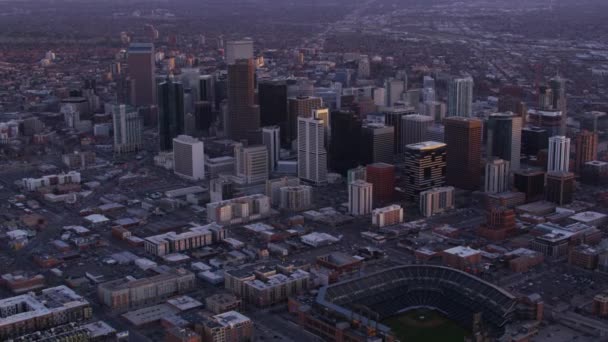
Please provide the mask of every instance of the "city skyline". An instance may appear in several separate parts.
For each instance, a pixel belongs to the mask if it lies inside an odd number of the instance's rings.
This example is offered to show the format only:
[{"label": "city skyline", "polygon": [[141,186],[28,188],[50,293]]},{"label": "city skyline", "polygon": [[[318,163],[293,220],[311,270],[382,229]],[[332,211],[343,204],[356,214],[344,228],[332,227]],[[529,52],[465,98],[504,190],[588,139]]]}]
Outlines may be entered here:
[{"label": "city skyline", "polygon": [[291,1],[261,0],[107,0],[0,0],[0,341],[208,342],[311,341],[362,342],[431,341],[510,342],[601,341],[608,332],[608,2],[600,0],[432,0]]}]

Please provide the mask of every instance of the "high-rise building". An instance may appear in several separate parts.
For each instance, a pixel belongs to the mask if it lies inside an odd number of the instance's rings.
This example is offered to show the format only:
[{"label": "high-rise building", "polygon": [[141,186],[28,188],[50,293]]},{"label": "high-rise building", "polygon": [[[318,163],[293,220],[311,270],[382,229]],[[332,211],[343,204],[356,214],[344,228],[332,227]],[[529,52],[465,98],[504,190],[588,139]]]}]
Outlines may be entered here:
[{"label": "high-rise building", "polygon": [[430,217],[434,215],[454,208],[454,194],[455,190],[454,187],[448,186],[444,187],[438,187],[427,190],[420,193],[420,197],[419,208],[422,215],[426,217]]},{"label": "high-rise building", "polygon": [[403,93],[407,90],[407,82],[402,79],[394,78],[396,79],[390,79],[385,82],[386,96],[386,103],[389,107],[393,106],[396,102],[401,101]]},{"label": "high-rise building", "polygon": [[564,136],[554,136],[549,138],[549,144],[548,159],[547,172],[568,172],[569,168],[570,152],[570,139]]},{"label": "high-rise building", "polygon": [[327,182],[327,153],[325,147],[325,130],[323,120],[312,118],[298,117],[298,133],[297,137],[298,145],[298,178],[314,184],[322,184]]},{"label": "high-rise building", "polygon": [[366,181],[367,177],[367,172],[365,167],[363,166],[358,166],[356,167],[348,170],[347,173],[347,184],[349,184],[354,181],[357,180],[362,180]]},{"label": "high-rise building", "polygon": [[585,163],[596,160],[597,158],[598,141],[598,137],[597,133],[584,130],[579,133],[576,137],[575,154],[575,172],[580,173],[583,168]]},{"label": "high-rise building", "polygon": [[269,168],[271,172],[275,170],[280,156],[280,126],[269,126],[262,128],[262,142],[266,147],[268,151],[269,163],[268,162]]},{"label": "high-rise building", "polygon": [[299,117],[309,118],[313,116],[313,110],[322,107],[323,103],[320,97],[299,96],[297,97],[288,99],[288,116],[287,129],[285,137],[287,138],[287,143],[289,144],[297,138],[298,130],[297,126]]},{"label": "high-rise building", "polygon": [[330,144],[331,134],[331,117],[330,112],[328,108],[317,108],[312,110],[312,115],[311,117],[318,119],[323,120],[324,123],[326,144]]},{"label": "high-rise building", "polygon": [[210,180],[209,188],[210,200],[211,203],[218,202],[234,198],[235,194],[235,190],[234,187],[235,183],[230,179],[226,177],[218,177]]},{"label": "high-rise building", "polygon": [[254,56],[254,50],[253,46],[254,44],[253,40],[246,38],[246,39],[235,41],[229,41],[226,43],[225,56],[225,60],[227,65],[232,65],[236,63],[240,59],[252,59]]},{"label": "high-rise building", "polygon": [[466,77],[464,78],[456,78],[451,80],[449,84],[448,95],[448,116],[472,117],[473,88],[474,84],[472,77]]},{"label": "high-rise building", "polygon": [[516,170],[520,168],[521,142],[522,122],[522,118],[517,116],[512,113],[495,113],[490,115],[487,125],[487,146],[486,151],[488,158],[497,157],[506,160],[510,162],[511,170]]},{"label": "high-rise building", "polygon": [[427,130],[426,135],[428,140],[432,141],[445,142],[445,129],[444,125],[440,124],[433,124],[433,125],[427,128]]},{"label": "high-rise building", "polygon": [[343,174],[349,169],[361,164],[365,164],[365,161],[361,159],[364,153],[362,150],[363,143],[362,134],[362,122],[352,111],[333,111],[331,114],[331,135],[332,139],[329,148],[329,166],[335,172]]},{"label": "high-rise building", "polygon": [[362,152],[361,160],[364,164],[377,163],[375,162],[393,163],[394,127],[390,126],[386,126],[383,124],[366,124],[362,128],[361,154]]},{"label": "high-rise building", "polygon": [[423,88],[421,91],[422,101],[423,103],[427,103],[435,101],[436,97],[436,93],[434,88]]},{"label": "high-rise building", "polygon": [[455,187],[468,190],[474,190],[479,189],[481,173],[481,154],[482,132],[482,124],[480,120],[471,118],[455,117],[449,117],[444,120],[445,132],[445,143],[447,144],[446,157],[446,183]]},{"label": "high-rise building", "polygon": [[553,93],[551,89],[545,85],[541,86],[540,86],[538,90],[539,94],[539,101],[538,105],[540,110],[552,110],[554,109],[553,104]]},{"label": "high-rise building", "polygon": [[349,200],[349,210],[350,214],[358,216],[359,215],[366,215],[372,212],[373,190],[373,184],[360,180],[352,181],[348,186]]},{"label": "high-rise building", "polygon": [[431,76],[424,76],[423,79],[423,88],[427,88],[434,89],[435,87],[435,81],[433,77]]},{"label": "high-rise building", "polygon": [[419,108],[421,95],[421,89],[411,89],[406,91],[403,95],[403,100],[406,105],[411,107],[418,108]]},{"label": "high-rise building", "polygon": [[116,92],[117,102],[126,104],[134,106],[136,102],[136,93],[135,80],[130,77],[126,75],[122,75],[116,79]]},{"label": "high-rise building", "polygon": [[437,101],[432,101],[428,102],[424,102],[419,106],[419,110],[421,114],[433,117],[436,123],[442,123],[446,115],[447,110],[445,103]]},{"label": "high-rise building", "polygon": [[403,208],[399,205],[394,204],[389,206],[381,208],[374,209],[372,212],[372,225],[381,228],[387,226],[395,225],[403,222],[404,218]]},{"label": "high-rise building", "polygon": [[549,85],[553,94],[552,99],[552,108],[561,112],[560,123],[560,135],[566,136],[567,112],[566,85],[566,80],[560,76],[556,76],[549,81]]},{"label": "high-rise building", "polygon": [[401,153],[403,150],[402,125],[402,118],[407,115],[413,114],[417,113],[415,109],[411,107],[390,107],[382,109],[382,113],[385,117],[385,124],[389,126],[393,126],[395,135],[394,142],[394,153]]},{"label": "high-rise building", "polygon": [[204,145],[202,141],[187,135],[180,135],[173,139],[174,167],[174,173],[182,177],[192,180],[200,180],[205,178],[205,172],[204,163],[205,159],[204,152]]},{"label": "high-rise building", "polygon": [[312,187],[305,185],[298,185],[296,186],[288,186],[280,188],[280,208],[285,210],[294,211],[302,211],[310,209],[312,202]]},{"label": "high-rise building", "polygon": [[112,109],[113,126],[114,136],[114,151],[117,153],[121,153],[135,151],[143,148],[143,141],[142,137],[143,133],[143,120],[137,111],[130,107],[125,105],[115,105]]},{"label": "high-rise building", "polygon": [[229,138],[236,140],[248,139],[250,143],[254,143],[259,142],[260,114],[259,107],[255,105],[254,92],[254,79],[255,67],[253,59],[237,59],[234,63],[228,65],[228,89],[227,94],[228,114],[225,127]]},{"label": "high-rise building", "polygon": [[560,135],[560,127],[563,114],[561,111],[555,110],[546,110],[528,109],[527,114],[527,120],[530,125],[538,127],[542,129],[546,130],[548,136]]},{"label": "high-rise building", "polygon": [[387,105],[386,100],[386,89],[381,87],[377,87],[373,89],[372,93],[372,97],[375,105],[383,107]]},{"label": "high-rise building", "polygon": [[608,163],[603,161],[593,160],[585,163],[581,171],[581,181],[586,184],[593,185],[605,185],[608,181]]},{"label": "high-rise building", "polygon": [[545,174],[542,170],[528,169],[522,169],[514,172],[514,177],[513,182],[514,188],[526,195],[526,201],[530,202],[542,199],[544,195],[545,179]]},{"label": "high-rise building", "polygon": [[571,203],[573,199],[573,194],[575,190],[575,177],[573,173],[569,172],[556,172],[547,172],[545,193],[547,201],[553,202],[559,205],[562,205]]},{"label": "high-rise building", "polygon": [[540,150],[547,149],[548,147],[548,138],[549,138],[547,130],[539,127],[531,126],[522,129],[522,141],[521,154],[527,156],[537,156]]},{"label": "high-rise building", "polygon": [[[287,84],[283,81],[263,81],[258,84],[258,101],[260,109],[260,119],[263,126],[279,125],[283,130],[283,134],[287,133],[286,127],[288,119],[287,91]],[[286,137],[282,137],[282,141],[286,141]]]},{"label": "high-rise building", "polygon": [[134,82],[135,94],[134,98],[135,100],[134,106],[147,106],[156,104],[155,60],[154,44],[150,43],[132,43],[129,47],[127,52],[128,56],[127,58],[129,74],[130,79]]},{"label": "high-rise building", "polygon": [[509,188],[509,178],[510,170],[509,161],[497,158],[494,158],[486,163],[485,172],[485,182],[484,191],[487,193],[499,193],[507,191]]},{"label": "high-rise building", "polygon": [[199,134],[208,135],[211,127],[214,121],[214,114],[212,109],[213,107],[213,103],[208,101],[195,101],[194,104],[194,111],[193,115],[194,119],[194,125],[195,131]]},{"label": "high-rise building", "polygon": [[284,187],[295,187],[300,185],[300,179],[295,177],[281,177],[283,178],[271,179],[266,181],[265,193],[270,199],[271,205],[276,206],[280,205],[281,198],[280,189]]},{"label": "high-rise building", "polygon": [[419,201],[419,194],[424,191],[437,187],[441,187],[445,184],[446,168],[446,144],[437,142],[427,141],[405,146],[405,169],[404,173],[405,185],[404,184],[406,199],[415,203]]},{"label": "high-rise building", "polygon": [[215,79],[213,75],[201,75],[199,78],[199,82],[198,91],[199,89],[198,100],[200,101],[204,101],[212,103],[212,108],[215,108]]},{"label": "high-rise building", "polygon": [[434,119],[430,116],[415,114],[410,114],[402,117],[402,122],[401,127],[402,131],[401,135],[404,146],[418,143],[422,142],[427,141],[427,132],[428,128],[434,124]]},{"label": "high-rise building", "polygon": [[181,83],[175,82],[170,77],[164,82],[158,85],[159,118],[158,122],[160,149],[162,151],[172,150],[172,139],[185,132],[184,115],[184,98],[183,87]]},{"label": "high-rise building", "polygon": [[200,82],[201,77],[199,68],[182,68],[181,70],[180,81],[184,87],[184,91],[190,92],[191,96],[191,102],[193,103],[200,100],[200,93],[201,95],[200,87],[201,83]]},{"label": "high-rise building", "polygon": [[242,143],[238,143],[234,145],[235,161],[235,172],[237,177],[241,177],[247,184],[264,182],[268,180],[269,171],[268,162],[268,151],[265,145],[259,145],[244,147]]},{"label": "high-rise building", "polygon": [[369,77],[370,75],[370,61],[368,56],[366,55],[362,55],[358,62],[358,66],[357,77],[360,79],[365,79]]},{"label": "high-rise building", "polygon": [[387,163],[375,163],[367,165],[366,172],[367,181],[373,185],[373,195],[374,207],[391,201],[395,190],[395,166]]}]

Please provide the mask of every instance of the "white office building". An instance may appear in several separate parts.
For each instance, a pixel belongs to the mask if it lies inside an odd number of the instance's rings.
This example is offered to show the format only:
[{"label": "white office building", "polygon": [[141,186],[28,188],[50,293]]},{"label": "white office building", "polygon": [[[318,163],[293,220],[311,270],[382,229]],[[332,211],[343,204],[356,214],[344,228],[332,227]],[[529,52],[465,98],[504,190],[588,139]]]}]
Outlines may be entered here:
[{"label": "white office building", "polygon": [[454,208],[454,187],[449,186],[447,187],[440,187],[427,190],[420,193],[420,211],[424,217],[429,217],[434,215]]},{"label": "white office building", "polygon": [[373,190],[373,185],[370,183],[361,180],[357,180],[349,184],[349,210],[350,214],[355,215],[363,215],[370,214],[372,210]]},{"label": "white office building", "polygon": [[448,116],[472,117],[473,88],[474,84],[472,77],[466,77],[464,78],[456,78],[450,81],[448,92]]},{"label": "white office building", "polygon": [[372,225],[381,228],[387,226],[395,225],[404,222],[404,215],[403,208],[399,205],[394,204],[389,206],[375,209],[372,212]]},{"label": "white office building", "polygon": [[187,135],[180,135],[173,139],[174,169],[174,173],[179,176],[192,180],[201,180],[205,178],[205,166],[204,145],[202,141]]},{"label": "white office building", "polygon": [[495,158],[490,161],[486,163],[485,170],[485,184],[484,188],[486,193],[500,193],[509,190],[509,182],[510,162],[499,158]]},{"label": "white office building", "polygon": [[114,151],[117,153],[122,153],[136,151],[143,148],[143,122],[142,118],[136,110],[126,105],[116,105],[112,107],[113,126],[114,138]]},{"label": "white office building", "polygon": [[547,172],[568,172],[569,168],[570,154],[570,139],[564,136],[554,136],[549,138],[549,144]]},{"label": "white office building", "polygon": [[385,82],[385,87],[386,91],[385,94],[386,98],[385,102],[387,106],[391,107],[397,102],[402,100],[403,94],[406,90],[407,87],[406,82],[402,79],[390,79]]},{"label": "white office building", "polygon": [[241,178],[248,184],[265,182],[269,178],[268,157],[268,152],[266,146],[262,145],[259,145],[244,147],[242,143],[237,143],[234,148],[235,154],[235,166],[236,176]]},{"label": "white office building", "polygon": [[308,118],[298,117],[298,177],[303,180],[318,185],[323,184],[327,182],[327,153],[325,147],[325,124],[323,120],[315,118]]}]

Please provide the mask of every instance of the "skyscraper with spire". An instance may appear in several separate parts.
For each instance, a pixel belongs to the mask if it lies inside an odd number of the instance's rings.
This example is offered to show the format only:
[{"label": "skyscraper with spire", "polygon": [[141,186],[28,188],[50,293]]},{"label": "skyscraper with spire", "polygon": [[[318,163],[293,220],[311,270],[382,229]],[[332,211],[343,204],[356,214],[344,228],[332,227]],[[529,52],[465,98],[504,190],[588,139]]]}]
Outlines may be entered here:
[{"label": "skyscraper with spire", "polygon": [[552,105],[553,109],[561,112],[560,131],[560,135],[566,135],[567,115],[566,85],[566,79],[562,78],[561,76],[557,75],[549,81],[549,85],[551,89],[553,95],[552,100]]}]

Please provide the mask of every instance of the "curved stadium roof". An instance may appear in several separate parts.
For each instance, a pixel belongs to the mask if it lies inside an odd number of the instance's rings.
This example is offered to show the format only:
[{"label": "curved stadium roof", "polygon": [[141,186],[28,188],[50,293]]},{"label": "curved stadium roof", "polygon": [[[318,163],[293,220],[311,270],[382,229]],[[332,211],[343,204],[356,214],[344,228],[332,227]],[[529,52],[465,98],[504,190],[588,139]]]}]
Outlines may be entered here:
[{"label": "curved stadium roof", "polygon": [[[450,318],[463,324],[471,324],[474,313],[481,312],[483,321],[497,333],[502,334],[505,326],[511,319],[515,310],[516,298],[501,288],[472,275],[449,267],[430,265],[407,265],[387,269],[358,278],[344,281],[324,287],[318,292],[317,303],[348,318],[355,317],[367,324],[375,324],[374,319],[378,321],[409,309],[420,307],[429,307],[443,312]],[[378,330],[386,332],[391,331],[388,327],[378,324]]]}]

